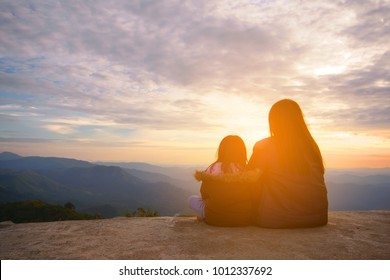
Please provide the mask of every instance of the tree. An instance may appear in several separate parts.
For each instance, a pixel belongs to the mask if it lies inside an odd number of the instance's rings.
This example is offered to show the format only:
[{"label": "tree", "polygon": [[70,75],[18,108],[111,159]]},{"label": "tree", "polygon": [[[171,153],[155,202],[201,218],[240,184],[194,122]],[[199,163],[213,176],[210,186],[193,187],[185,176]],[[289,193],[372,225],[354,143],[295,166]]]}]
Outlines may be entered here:
[{"label": "tree", "polygon": [[71,210],[75,210],[75,205],[73,203],[69,202],[68,202],[63,206],[66,208]]},{"label": "tree", "polygon": [[160,216],[158,212],[159,211],[153,211],[153,210],[149,208],[146,211],[144,208],[140,207],[138,209],[132,213],[127,212],[125,215],[127,217],[156,217]]},{"label": "tree", "polygon": [[140,207],[141,208],[138,208],[136,212],[136,216],[143,217],[147,216],[146,215],[146,212],[144,208]]}]

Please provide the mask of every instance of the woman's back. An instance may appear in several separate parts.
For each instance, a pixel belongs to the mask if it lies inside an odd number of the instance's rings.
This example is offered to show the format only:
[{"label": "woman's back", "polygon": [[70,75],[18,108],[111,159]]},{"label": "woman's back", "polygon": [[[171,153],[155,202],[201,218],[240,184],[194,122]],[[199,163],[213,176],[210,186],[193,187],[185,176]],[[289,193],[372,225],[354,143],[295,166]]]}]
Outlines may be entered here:
[{"label": "woman's back", "polygon": [[323,167],[317,160],[309,158],[305,159],[308,164],[308,170],[304,174],[296,171],[289,171],[282,163],[277,148],[275,137],[271,137],[260,141],[255,146],[248,167],[251,169],[259,168],[263,173],[261,180],[259,184],[260,194],[257,200],[257,210],[255,214],[255,224],[259,226],[273,228],[313,227],[323,225],[327,223],[328,202],[327,197],[327,192],[324,180],[323,171]]}]

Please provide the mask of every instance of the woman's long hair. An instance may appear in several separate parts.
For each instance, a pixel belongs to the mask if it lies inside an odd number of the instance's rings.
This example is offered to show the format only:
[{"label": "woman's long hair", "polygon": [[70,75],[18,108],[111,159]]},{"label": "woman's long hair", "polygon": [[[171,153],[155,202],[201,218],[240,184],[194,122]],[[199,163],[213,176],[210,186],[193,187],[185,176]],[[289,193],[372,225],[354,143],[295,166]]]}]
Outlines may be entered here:
[{"label": "woman's long hair", "polygon": [[320,167],[324,174],[324,166],[322,157],[318,146],[310,133],[304,120],[303,114],[299,106],[295,101],[288,99],[283,99],[273,105],[269,113],[269,123],[271,136],[275,141],[278,154],[282,167],[288,171],[295,173],[302,173],[306,174],[310,172],[309,162],[316,162]]},{"label": "woman's long hair", "polygon": [[241,170],[245,169],[247,162],[247,153],[245,144],[241,137],[234,135],[229,135],[224,137],[220,143],[218,150],[217,162],[222,162],[222,172],[227,173],[233,172],[230,169],[232,163]]}]

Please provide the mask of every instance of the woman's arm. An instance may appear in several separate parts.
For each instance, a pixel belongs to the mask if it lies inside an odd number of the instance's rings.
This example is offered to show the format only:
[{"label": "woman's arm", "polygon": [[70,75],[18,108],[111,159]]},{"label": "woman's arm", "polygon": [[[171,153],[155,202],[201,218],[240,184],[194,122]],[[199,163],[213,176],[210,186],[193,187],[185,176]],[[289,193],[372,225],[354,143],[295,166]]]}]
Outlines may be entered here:
[{"label": "woman's arm", "polygon": [[209,196],[207,189],[207,183],[203,182],[202,182],[200,190],[201,196],[203,200],[206,200]]}]

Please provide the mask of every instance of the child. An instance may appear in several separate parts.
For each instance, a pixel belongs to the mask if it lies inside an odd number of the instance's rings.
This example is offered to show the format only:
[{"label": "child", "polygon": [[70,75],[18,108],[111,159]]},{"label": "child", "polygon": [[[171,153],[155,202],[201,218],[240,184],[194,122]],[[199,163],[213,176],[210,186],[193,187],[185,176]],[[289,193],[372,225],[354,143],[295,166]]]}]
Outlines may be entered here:
[{"label": "child", "polygon": [[247,157],[246,148],[244,142],[239,136],[229,135],[222,140],[219,146],[217,160],[213,163],[204,171],[196,171],[195,177],[198,181],[202,181],[201,190],[201,197],[197,196],[192,196],[188,199],[189,207],[197,213],[198,219],[203,220],[209,224],[219,226],[242,226],[249,225],[251,217],[252,207],[252,201],[255,194],[254,184],[259,178],[259,171],[246,171]]}]

